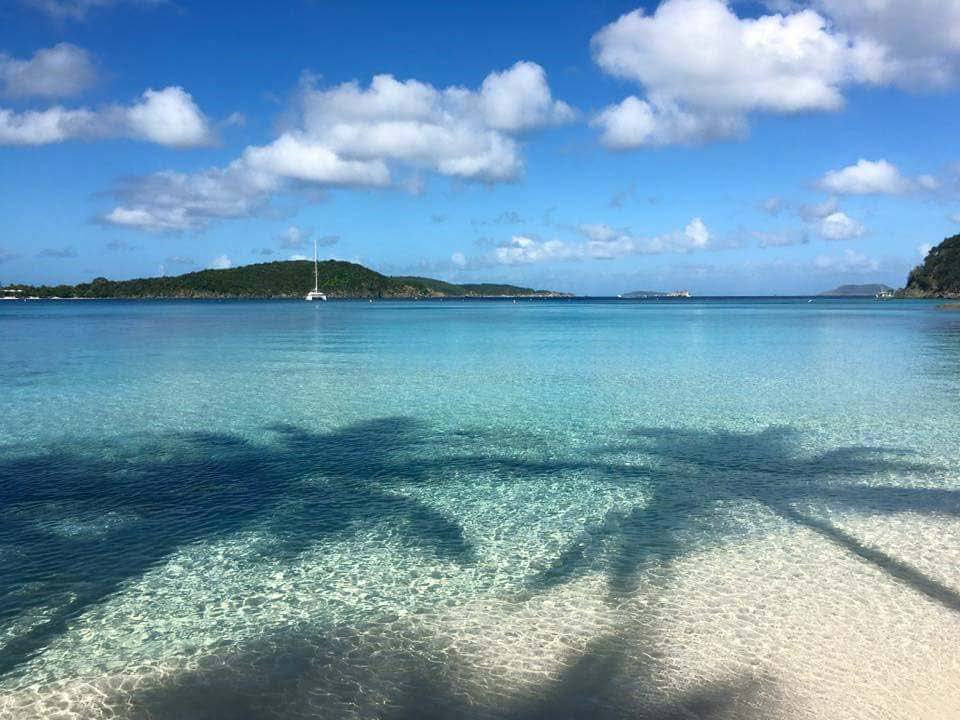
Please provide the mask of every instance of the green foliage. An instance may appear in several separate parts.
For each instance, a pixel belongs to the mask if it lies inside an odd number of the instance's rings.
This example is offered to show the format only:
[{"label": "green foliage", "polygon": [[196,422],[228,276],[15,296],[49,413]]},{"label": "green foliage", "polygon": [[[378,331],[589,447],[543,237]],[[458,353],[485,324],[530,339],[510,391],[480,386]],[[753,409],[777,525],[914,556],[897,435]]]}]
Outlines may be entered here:
[{"label": "green foliage", "polygon": [[537,290],[505,284],[478,283],[472,284],[454,284],[434,279],[419,277],[394,277],[390,279],[414,286],[426,288],[433,295],[451,297],[487,297],[542,294],[554,294],[549,291]]},{"label": "green foliage", "polygon": [[884,284],[847,284],[819,294],[820,296],[827,297],[872,297],[881,292],[892,292],[894,289]]},{"label": "green foliage", "polygon": [[902,294],[913,297],[960,297],[960,235],[955,235],[945,240],[929,252],[923,263],[912,270],[909,275],[907,285]]},{"label": "green foliage", "polygon": [[[109,298],[301,298],[314,286],[314,269],[312,261],[281,261],[217,270],[204,270],[171,277],[158,277],[119,281],[112,281],[102,277],[74,286],[46,286],[36,287],[17,285],[26,294],[40,297]],[[457,285],[427,278],[411,277],[389,277],[354,263],[329,260],[319,263],[319,286],[321,291],[334,298],[412,298],[517,295],[535,295],[536,291],[515,286],[485,284]]]}]

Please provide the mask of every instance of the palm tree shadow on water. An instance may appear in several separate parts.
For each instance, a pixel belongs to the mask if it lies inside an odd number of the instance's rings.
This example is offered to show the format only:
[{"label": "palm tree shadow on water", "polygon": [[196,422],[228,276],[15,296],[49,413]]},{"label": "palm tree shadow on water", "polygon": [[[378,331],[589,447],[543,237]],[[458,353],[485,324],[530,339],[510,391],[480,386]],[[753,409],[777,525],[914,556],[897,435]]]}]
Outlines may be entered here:
[{"label": "palm tree shadow on water", "polygon": [[606,572],[612,599],[633,593],[641,570],[669,568],[670,563],[697,548],[694,537],[718,544],[738,531],[724,520],[724,509],[750,504],[769,511],[785,521],[806,528],[885,573],[891,579],[952,610],[960,613],[960,592],[937,581],[890,554],[870,546],[816,513],[825,508],[869,515],[888,515],[909,512],[960,517],[960,491],[946,488],[880,485],[864,482],[884,475],[907,474],[932,479],[945,468],[910,460],[906,451],[873,447],[842,447],[809,457],[798,452],[800,435],[790,427],[771,427],[757,433],[641,428],[633,431],[627,444],[596,450],[599,457],[628,453],[645,455],[657,461],[653,467],[637,471],[599,459],[591,466],[605,469],[612,482],[644,482],[650,493],[643,506],[610,512],[600,523],[587,527],[552,563],[531,579],[531,588],[547,589],[601,566]]},{"label": "palm tree shadow on water", "polygon": [[326,539],[349,535],[364,526],[387,523],[403,539],[460,565],[472,563],[474,552],[458,523],[428,505],[390,490],[393,483],[431,482],[430,468],[410,459],[409,452],[422,442],[420,425],[410,418],[383,418],[320,434],[290,425],[272,426],[263,444],[228,434],[194,432],[124,440],[91,454],[88,448],[58,447],[39,453],[0,448],[0,631],[32,611],[42,611],[44,618],[0,647],[0,676],[12,672],[64,631],[72,620],[190,543],[213,541],[246,530],[260,530],[266,540],[262,551],[291,557]]},{"label": "palm tree shadow on water", "polygon": [[[69,449],[0,460],[0,501],[5,509],[0,542],[19,551],[0,571],[3,589],[0,624],[6,625],[34,601],[23,590],[36,584],[72,585],[74,597],[51,618],[2,649],[0,670],[13,673],[68,627],[71,620],[189,543],[210,541],[247,529],[263,530],[272,541],[264,549],[290,557],[325,539],[342,537],[375,523],[386,523],[420,548],[463,566],[474,562],[477,552],[457,522],[428,505],[391,490],[396,484],[441,483],[454,472],[462,479],[475,473],[513,483],[587,473],[598,482],[639,485],[646,492],[644,505],[615,511],[584,531],[528,585],[536,594],[598,569],[607,575],[610,602],[620,604],[636,590],[641,571],[658,566],[660,582],[668,583],[671,562],[694,550],[690,533],[709,527],[717,544],[737,531],[716,521],[718,507],[739,503],[759,504],[785,520],[810,529],[929,598],[960,612],[960,595],[898,559],[868,546],[809,509],[822,504],[873,514],[916,512],[960,516],[960,496],[953,490],[880,486],[861,482],[888,473],[935,474],[937,469],[881,448],[842,448],[809,458],[799,453],[797,432],[775,427],[756,434],[646,429],[633,431],[622,446],[599,448],[590,455],[554,461],[470,452],[472,437],[464,435],[465,452],[436,452],[436,438],[412,419],[388,417],[320,435],[294,426],[273,426],[271,443],[259,444],[230,435],[200,434],[163,438],[145,451],[101,453],[96,459]],[[530,720],[538,718],[743,718],[771,716],[773,679],[739,676],[668,695],[658,690],[660,665],[635,649],[658,647],[658,632],[653,620],[632,620],[571,655],[564,667],[527,692],[478,701],[472,690],[478,670],[427,633],[412,641],[382,634],[382,627],[355,629],[309,625],[265,635],[194,671],[180,673],[118,699],[119,717],[194,720],[354,716],[361,707],[382,718],[502,717]],[[36,518],[52,506],[55,515],[88,511],[135,519],[93,536],[61,536]],[[657,461],[652,469],[621,460],[623,455],[643,454]],[[98,579],[85,585],[79,575]]]},{"label": "palm tree shadow on water", "polygon": [[413,640],[365,630],[301,628],[277,632],[237,650],[205,668],[179,674],[115,701],[115,715],[130,720],[273,720],[371,718],[386,720],[613,720],[620,717],[637,720],[761,720],[776,700],[769,687],[749,675],[734,676],[722,681],[698,683],[684,691],[665,693],[657,689],[655,664],[639,662],[628,651],[651,641],[635,629],[598,637],[548,680],[512,694],[500,689],[488,678],[478,678],[470,663],[422,634]]}]

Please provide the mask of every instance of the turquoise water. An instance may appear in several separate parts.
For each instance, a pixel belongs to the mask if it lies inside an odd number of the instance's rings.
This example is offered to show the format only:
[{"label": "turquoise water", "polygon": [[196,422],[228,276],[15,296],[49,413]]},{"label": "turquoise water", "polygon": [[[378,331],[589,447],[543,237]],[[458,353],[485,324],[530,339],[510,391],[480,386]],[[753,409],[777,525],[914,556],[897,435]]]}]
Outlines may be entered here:
[{"label": "turquoise water", "polygon": [[516,302],[41,302],[0,304],[0,718],[382,718],[465,717],[941,718],[960,717],[960,315],[924,302],[733,300],[656,302],[542,301]]}]

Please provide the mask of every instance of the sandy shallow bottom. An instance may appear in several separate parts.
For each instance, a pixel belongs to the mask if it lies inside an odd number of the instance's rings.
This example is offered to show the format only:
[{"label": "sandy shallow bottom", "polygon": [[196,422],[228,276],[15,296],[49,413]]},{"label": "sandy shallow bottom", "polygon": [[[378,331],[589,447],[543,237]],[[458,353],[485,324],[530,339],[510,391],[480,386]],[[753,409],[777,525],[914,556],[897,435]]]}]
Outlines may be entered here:
[{"label": "sandy shallow bottom", "polygon": [[230,720],[458,718],[954,720],[960,716],[960,331],[957,316],[920,303],[713,301],[668,304],[545,302],[530,303],[202,303],[20,304],[5,315],[0,376],[0,436],[0,720]]},{"label": "sandy shallow bottom", "polygon": [[[590,572],[535,592],[493,585],[479,595],[471,577],[457,577],[438,564],[431,575],[408,548],[372,551],[360,538],[339,549],[338,558],[353,556],[355,565],[341,575],[320,554],[302,557],[294,570],[237,565],[255,545],[253,537],[225,544],[215,552],[188,549],[87,616],[48,649],[0,700],[1,718],[352,718],[411,717],[960,718],[960,566],[941,560],[958,552],[960,523],[951,519],[905,513],[894,518],[837,518],[832,526],[874,552],[895,552],[899,563],[917,573],[901,577],[810,529],[790,527],[702,551],[639,572],[632,587],[614,587],[609,573]],[[414,567],[402,583],[389,568]],[[353,623],[359,609],[379,622]],[[932,584],[921,587],[913,581],[922,574]]]}]

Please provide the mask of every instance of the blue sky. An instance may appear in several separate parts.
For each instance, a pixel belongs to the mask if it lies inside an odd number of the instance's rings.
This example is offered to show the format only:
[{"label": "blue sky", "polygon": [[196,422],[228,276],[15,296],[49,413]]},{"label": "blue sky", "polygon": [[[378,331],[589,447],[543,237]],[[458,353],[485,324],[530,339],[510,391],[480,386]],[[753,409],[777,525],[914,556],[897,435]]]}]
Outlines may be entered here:
[{"label": "blue sky", "polygon": [[308,256],[317,238],[322,256],[353,260],[390,274],[423,274],[459,281],[503,281],[590,294],[685,288],[697,294],[808,293],[846,282],[885,282],[898,287],[928,246],[960,231],[960,158],[954,118],[960,115],[960,0],[722,2],[718,0],[540,3],[335,3],[301,0],[280,4],[128,0],[7,0],[0,13],[0,282],[78,282],[100,275],[123,278]]}]

